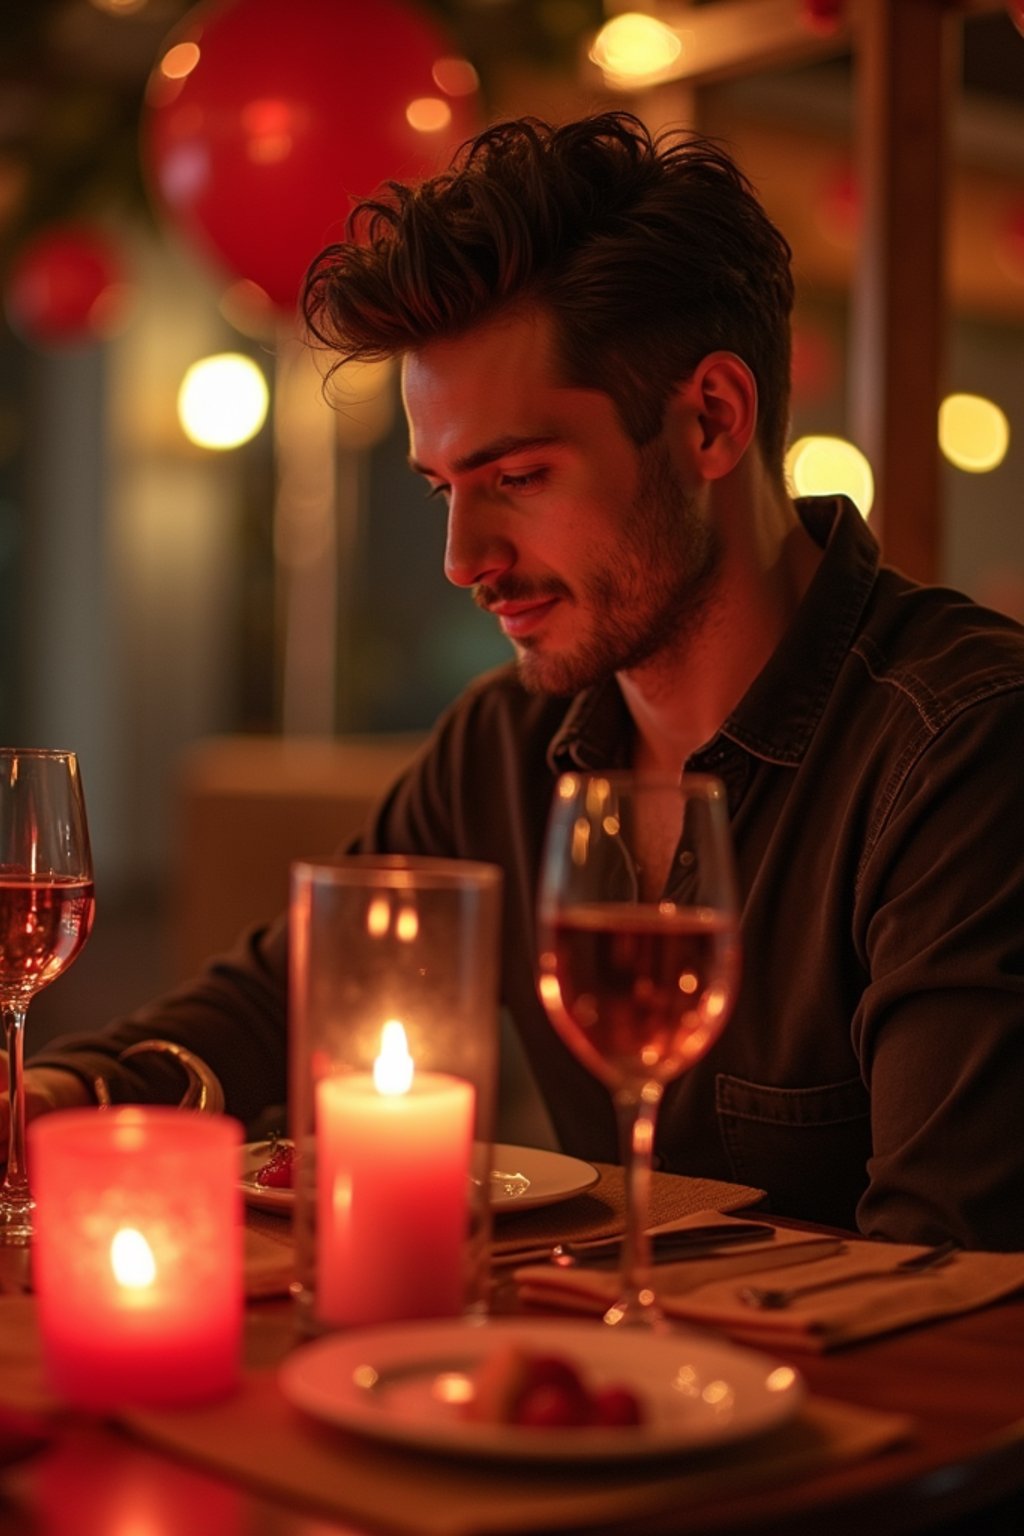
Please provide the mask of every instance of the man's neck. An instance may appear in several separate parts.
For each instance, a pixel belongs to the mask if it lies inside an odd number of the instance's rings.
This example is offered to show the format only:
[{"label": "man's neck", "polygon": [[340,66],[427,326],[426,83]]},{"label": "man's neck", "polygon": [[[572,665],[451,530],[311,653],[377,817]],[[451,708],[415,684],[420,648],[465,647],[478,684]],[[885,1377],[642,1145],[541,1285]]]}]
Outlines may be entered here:
[{"label": "man's neck", "polygon": [[756,517],[741,511],[724,527],[722,561],[699,623],[677,642],[641,667],[617,677],[636,727],[633,767],[679,772],[693,753],[713,737],[771,656],[788,627],[817,568],[821,554],[787,499],[780,497],[758,510]]}]

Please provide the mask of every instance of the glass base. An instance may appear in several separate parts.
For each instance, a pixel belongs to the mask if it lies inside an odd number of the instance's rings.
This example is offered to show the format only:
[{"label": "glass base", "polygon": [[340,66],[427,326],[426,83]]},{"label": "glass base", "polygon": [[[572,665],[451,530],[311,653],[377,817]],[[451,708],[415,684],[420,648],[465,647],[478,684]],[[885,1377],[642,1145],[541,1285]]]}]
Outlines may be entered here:
[{"label": "glass base", "polygon": [[0,1246],[26,1246],[31,1242],[34,1231],[31,1218],[35,1203],[31,1201],[23,1209],[20,1205],[12,1208],[0,1207]]},{"label": "glass base", "polygon": [[670,1327],[652,1289],[645,1287],[637,1292],[625,1295],[615,1302],[603,1315],[603,1324],[620,1328],[635,1327],[651,1329],[666,1329]]}]

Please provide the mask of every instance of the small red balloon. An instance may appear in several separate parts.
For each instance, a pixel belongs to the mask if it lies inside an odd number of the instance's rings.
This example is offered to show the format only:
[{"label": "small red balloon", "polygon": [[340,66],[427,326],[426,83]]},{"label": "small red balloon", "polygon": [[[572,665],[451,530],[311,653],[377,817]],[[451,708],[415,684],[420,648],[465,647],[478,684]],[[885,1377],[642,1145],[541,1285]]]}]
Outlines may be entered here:
[{"label": "small red balloon", "polygon": [[55,347],[95,342],[110,334],[122,316],[129,289],[118,245],[104,232],[90,226],[71,223],[50,226],[29,239],[15,255],[5,286],[5,310],[12,329],[30,344]]},{"label": "small red balloon", "polygon": [[402,0],[222,0],[189,13],[167,41],[151,77],[142,122],[142,162],[156,201],[185,237],[232,276],[257,283],[280,310],[293,311],[307,267],[325,245],[341,238],[352,199],[370,194],[386,179],[417,179],[443,169],[455,147],[477,128],[473,71],[449,67],[459,51],[430,18]]}]

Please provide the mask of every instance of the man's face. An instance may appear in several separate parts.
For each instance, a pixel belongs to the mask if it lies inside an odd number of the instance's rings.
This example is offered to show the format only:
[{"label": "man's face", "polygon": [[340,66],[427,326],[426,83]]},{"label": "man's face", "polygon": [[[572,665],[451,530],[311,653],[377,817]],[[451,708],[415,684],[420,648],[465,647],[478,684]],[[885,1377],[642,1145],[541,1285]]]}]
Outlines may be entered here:
[{"label": "man's face", "polygon": [[535,311],[479,326],[456,340],[434,342],[407,357],[403,370],[403,393],[410,430],[411,462],[448,505],[445,572],[454,584],[474,588],[476,602],[494,614],[516,649],[523,682],[532,689],[566,694],[652,660],[686,634],[703,608],[718,553],[712,531],[700,515],[665,437],[639,450],[625,432],[609,396],[559,383],[550,321],[543,311]]}]

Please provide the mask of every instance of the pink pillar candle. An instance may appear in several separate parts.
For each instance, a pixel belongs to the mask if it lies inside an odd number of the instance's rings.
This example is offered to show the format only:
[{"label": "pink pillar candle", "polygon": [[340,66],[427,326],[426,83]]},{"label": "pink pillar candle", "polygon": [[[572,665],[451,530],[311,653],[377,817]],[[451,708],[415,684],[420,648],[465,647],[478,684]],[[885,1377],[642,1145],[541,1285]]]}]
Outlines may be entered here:
[{"label": "pink pillar candle", "polygon": [[323,1078],[316,1086],[317,1236],[316,1306],[320,1321],[338,1326],[460,1314],[465,1304],[469,1182],[474,1130],[475,1094],[471,1083],[447,1074],[413,1072],[409,1058],[406,1080],[378,1072],[336,1074]]},{"label": "pink pillar candle", "polygon": [[189,1111],[131,1106],[107,1111],[75,1110],[44,1117],[29,1126],[29,1160],[37,1205],[33,1268],[45,1368],[53,1391],[70,1404],[97,1410],[126,1405],[175,1405],[204,1401],[229,1393],[239,1382],[243,1312],[241,1196],[238,1177],[241,1126],[232,1119]]}]

